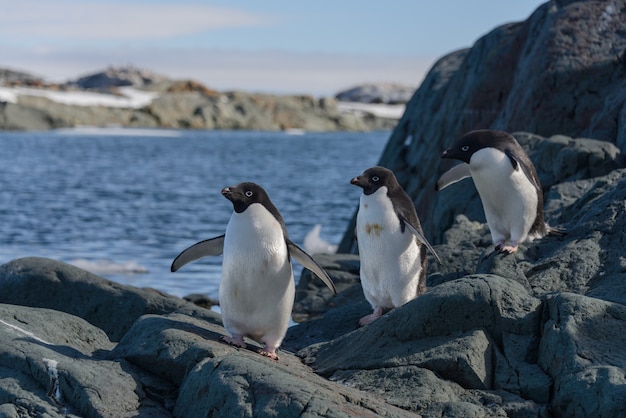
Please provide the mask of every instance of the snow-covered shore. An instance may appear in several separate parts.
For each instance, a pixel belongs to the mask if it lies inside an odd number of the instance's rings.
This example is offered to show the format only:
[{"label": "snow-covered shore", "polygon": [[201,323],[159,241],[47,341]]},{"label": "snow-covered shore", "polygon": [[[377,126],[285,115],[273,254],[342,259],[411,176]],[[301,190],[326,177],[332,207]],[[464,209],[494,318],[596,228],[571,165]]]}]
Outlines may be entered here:
[{"label": "snow-covered shore", "polygon": [[[111,94],[88,91],[67,91],[26,87],[16,87],[0,86],[0,101],[13,103],[17,103],[19,96],[31,96],[44,97],[57,103],[80,106],[99,106],[137,109],[148,105],[160,95],[159,93],[142,90],[132,87],[121,87],[117,89],[118,94]],[[357,112],[370,113],[380,117],[391,119],[399,119],[405,111],[405,105],[401,104],[392,105],[337,101],[337,105],[340,112]]]},{"label": "snow-covered shore", "polygon": [[110,94],[87,91],[67,91],[46,89],[25,87],[16,87],[0,86],[0,101],[13,103],[17,103],[19,96],[31,96],[44,97],[61,104],[83,106],[96,106],[130,108],[140,108],[149,104],[160,95],[159,93],[146,91],[131,87],[121,87],[117,89],[120,94]]}]

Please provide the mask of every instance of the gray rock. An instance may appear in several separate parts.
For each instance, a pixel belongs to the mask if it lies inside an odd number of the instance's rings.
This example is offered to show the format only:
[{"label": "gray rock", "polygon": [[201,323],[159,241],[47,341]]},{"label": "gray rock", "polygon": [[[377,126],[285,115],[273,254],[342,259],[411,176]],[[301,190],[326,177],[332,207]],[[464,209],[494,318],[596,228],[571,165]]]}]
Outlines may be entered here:
[{"label": "gray rock", "polygon": [[166,81],[166,77],[154,73],[150,71],[129,66],[124,66],[120,67],[110,67],[103,71],[83,76],[68,84],[74,85],[84,89],[90,89],[107,90],[116,87],[128,86],[141,87],[147,86],[161,82]]},{"label": "gray rock", "polygon": [[[392,311],[370,325],[329,341],[311,345],[300,351],[299,355],[319,373],[333,380],[338,380],[350,386],[372,389],[375,385],[371,382],[374,376],[415,374],[417,369],[426,369],[449,382],[455,382],[458,386],[442,383],[448,392],[453,387],[453,395],[445,395],[451,403],[446,408],[463,405],[470,398],[459,388],[496,391],[505,387],[508,393],[524,394],[526,400],[520,397],[515,400],[525,402],[534,397],[537,402],[544,402],[549,398],[550,379],[537,365],[532,354],[537,348],[536,331],[540,322],[540,300],[530,296],[524,288],[498,276],[469,276],[469,277],[439,285],[415,300]],[[411,410],[430,416],[441,407],[436,404],[440,401],[436,398],[424,403],[409,403]],[[405,392],[420,392],[423,381],[407,379],[399,383],[387,383],[392,389],[401,384]],[[473,413],[495,416],[505,414],[503,406],[489,413],[485,407],[472,404]],[[384,389],[383,396],[391,403],[407,406],[405,398],[396,396],[392,390]],[[542,406],[530,401],[536,414],[543,410]],[[524,389],[520,384],[519,374],[524,376]],[[416,372],[420,377],[426,372]]]},{"label": "gray rock", "polygon": [[49,114],[42,110],[23,105],[6,102],[0,102],[0,128],[8,130],[44,130],[52,128],[58,128],[64,126],[62,122],[54,120]]},{"label": "gray rock", "polygon": [[[334,298],[332,292],[325,286],[319,286],[320,282],[309,270],[303,269],[300,280],[296,286],[296,294],[292,317],[297,322],[302,322],[317,318],[328,311],[329,307],[341,305],[341,301]],[[315,259],[330,276],[339,292],[360,284],[359,274],[360,264],[358,255],[345,254],[331,255],[318,254],[314,256]]]},{"label": "gray rock", "polygon": [[0,339],[2,343],[2,354],[0,358],[0,365],[6,378],[0,380],[0,403],[13,403],[20,414],[24,413],[48,416],[133,416],[141,407],[135,376],[125,370],[128,366],[124,363],[98,358],[113,346],[104,333],[82,319],[55,310],[0,304]]},{"label": "gray rock", "polygon": [[555,412],[567,416],[626,416],[626,353],[624,349],[626,345],[626,336],[623,331],[626,320],[626,306],[569,293],[561,293],[546,297],[546,317],[539,352],[538,362],[554,380],[554,397],[552,402]]},{"label": "gray rock", "polygon": [[291,416],[366,417],[404,417],[415,416],[409,412],[385,403],[376,396],[325,380],[315,375],[296,359],[272,363],[269,359],[247,356],[234,356],[230,355],[219,359],[207,358],[193,369],[180,389],[180,395],[174,411],[175,416],[214,416],[218,417]]},{"label": "gray rock", "polygon": [[[218,340],[224,334],[219,315],[187,303],[181,305],[177,312],[145,315],[137,319],[118,344],[110,341],[105,332],[76,315],[90,316],[90,312],[72,308],[90,293],[96,309],[104,309],[97,301],[114,296],[106,294],[116,285],[66,264],[37,258],[25,258],[10,263],[1,267],[0,294],[16,293],[15,281],[35,289],[34,279],[52,300],[63,295],[65,310],[72,311],[75,316],[58,310],[0,303],[0,404],[5,415],[58,417],[141,416],[247,416],[268,415],[379,416],[399,417],[412,416],[410,412],[388,404],[382,398],[326,380],[316,375],[296,357],[284,351],[280,352],[281,359],[278,363],[257,354],[258,345],[251,343],[248,349],[233,348]],[[125,288],[116,295],[118,309],[131,310],[133,305],[149,306],[154,298],[153,294],[137,290],[129,297],[130,288]],[[45,283],[53,277],[66,294],[60,295],[59,290]],[[41,296],[23,299],[39,304]],[[112,318],[120,328],[127,326]]]},{"label": "gray rock", "polygon": [[353,102],[372,103],[397,104],[407,103],[415,91],[415,87],[393,83],[381,83],[375,84],[370,83],[346,89],[340,92],[335,95],[336,100]]},{"label": "gray rock", "polygon": [[139,289],[103,279],[83,270],[64,263],[42,258],[22,258],[0,266],[0,303],[47,308],[65,312],[82,318],[105,331],[111,340],[118,341],[139,317],[145,314],[159,314],[168,313],[189,305],[189,303],[179,298],[165,294],[153,289]]}]

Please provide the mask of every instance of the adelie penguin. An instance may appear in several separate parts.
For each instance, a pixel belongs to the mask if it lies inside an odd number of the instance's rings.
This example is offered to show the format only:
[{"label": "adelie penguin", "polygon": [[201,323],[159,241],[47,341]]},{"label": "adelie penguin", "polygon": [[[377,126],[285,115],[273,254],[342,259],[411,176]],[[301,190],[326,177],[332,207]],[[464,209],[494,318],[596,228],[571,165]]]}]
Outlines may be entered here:
[{"label": "adelie penguin", "polygon": [[426,288],[426,278],[427,260],[425,248],[429,249],[439,262],[439,258],[424,236],[415,208],[410,198],[399,184],[393,172],[386,168],[377,166],[368,169],[362,174],[352,179],[351,184],[361,187],[363,191],[360,200],[356,223],[356,234],[360,258],[360,277],[365,297],[373,309],[373,313],[361,318],[359,322],[361,326],[371,323],[379,317],[387,310],[401,306],[425,292]]},{"label": "adelie penguin", "polygon": [[171,271],[175,272],[186,264],[205,256],[215,256],[223,254],[222,276],[219,288],[220,307],[225,328],[232,335],[222,337],[223,341],[238,347],[245,348],[244,336],[264,344],[260,353],[273,359],[278,359],[276,352],[286,333],[289,323],[295,295],[295,288],[291,256],[316,275],[336,294],[336,289],[330,277],[311,257],[288,238],[283,218],[270,200],[265,190],[255,183],[245,182],[222,190],[222,195],[232,202],[234,210],[228,223],[225,234],[193,245],[180,253],[172,263]]},{"label": "adelie penguin", "polygon": [[466,134],[451,147],[443,152],[441,158],[461,160],[462,163],[452,168],[442,175],[436,185],[436,190],[441,190],[450,185],[471,176],[481,199],[486,219],[496,251],[509,254],[517,251],[518,245],[528,239],[540,238],[550,233],[562,235],[563,231],[552,228],[544,222],[542,190],[535,167],[526,153],[513,136],[506,132],[490,130],[476,130]]}]

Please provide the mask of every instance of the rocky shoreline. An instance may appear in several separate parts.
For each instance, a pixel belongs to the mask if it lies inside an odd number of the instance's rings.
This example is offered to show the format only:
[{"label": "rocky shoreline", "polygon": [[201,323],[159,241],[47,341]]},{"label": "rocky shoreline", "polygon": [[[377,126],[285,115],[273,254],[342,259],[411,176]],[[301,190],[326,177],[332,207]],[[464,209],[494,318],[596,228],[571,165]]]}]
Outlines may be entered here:
[{"label": "rocky shoreline", "polygon": [[[278,362],[259,356],[252,347],[240,350],[218,341],[225,334],[219,314],[154,290],[120,285],[58,261],[38,258],[17,259],[0,267],[0,417],[194,416],[473,417],[617,417],[626,415],[626,139],[626,69],[624,65],[626,1],[555,1],[542,5],[527,21],[497,28],[468,49],[445,56],[432,69],[392,134],[380,163],[393,169],[416,205],[425,230],[442,260],[441,266],[429,258],[427,293],[360,329],[356,321],[370,311],[359,284],[359,258],[354,253],[353,227],[349,226],[338,254],[315,257],[334,280],[339,292],[335,297],[305,271],[298,284],[293,316],[299,325],[289,328]],[[551,225],[565,228],[567,234],[524,243],[513,255],[494,254],[475,187],[454,185],[436,194],[432,185],[445,169],[438,155],[464,132],[476,128],[504,129],[513,133],[535,164],[544,189],[545,217]]]},{"label": "rocky shoreline", "polygon": [[[382,86],[373,92],[371,86],[356,87],[342,97],[357,100],[366,99],[370,102],[352,103],[329,97],[321,98],[305,95],[277,95],[240,92],[218,92],[191,80],[170,80],[152,73],[122,66],[87,76],[65,85],[48,85],[25,74],[0,70],[0,130],[41,130],[82,126],[109,127],[185,129],[222,129],[275,131],[288,130],[323,131],[364,131],[393,129],[397,121],[397,108],[403,108],[401,100],[405,99],[407,89],[397,85]],[[366,96],[358,94],[365,89],[369,92]],[[381,113],[380,109],[393,110]],[[395,94],[400,89],[403,95]],[[137,95],[141,100],[132,100]]]}]

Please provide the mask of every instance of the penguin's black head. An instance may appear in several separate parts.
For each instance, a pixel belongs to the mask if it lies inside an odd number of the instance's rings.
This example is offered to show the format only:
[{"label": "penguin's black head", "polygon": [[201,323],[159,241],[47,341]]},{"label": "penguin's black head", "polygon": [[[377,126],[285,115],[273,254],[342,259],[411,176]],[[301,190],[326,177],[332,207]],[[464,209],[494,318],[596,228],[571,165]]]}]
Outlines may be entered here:
[{"label": "penguin's black head", "polygon": [[395,188],[398,184],[397,180],[393,172],[385,167],[375,166],[366,170],[360,175],[354,178],[349,182],[352,184],[361,187],[365,195],[369,195],[377,191],[381,187],[386,186],[390,190]]},{"label": "penguin's black head", "polygon": [[266,206],[268,202],[270,206],[271,204],[269,197],[264,189],[255,183],[249,182],[244,182],[236,185],[224,188],[221,192],[223,196],[232,202],[235,212],[241,213],[247,209],[251,205],[255,203],[260,203]]},{"label": "penguin's black head", "polygon": [[466,134],[451,147],[442,153],[441,158],[456,159],[469,164],[471,158],[474,153],[484,148],[490,147],[502,150],[511,143],[515,141],[511,135],[505,132],[490,130],[475,130]]}]

